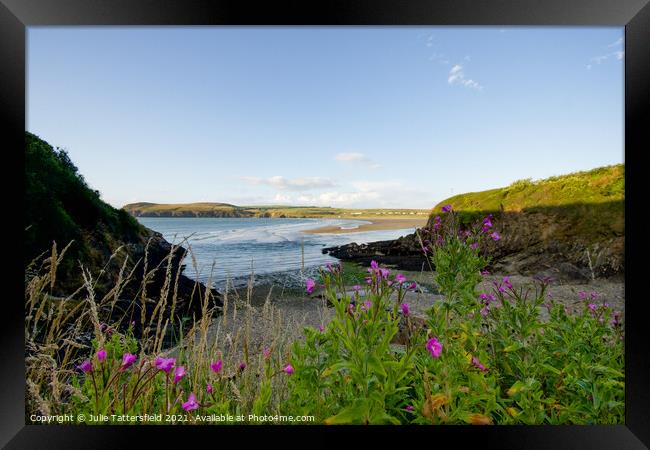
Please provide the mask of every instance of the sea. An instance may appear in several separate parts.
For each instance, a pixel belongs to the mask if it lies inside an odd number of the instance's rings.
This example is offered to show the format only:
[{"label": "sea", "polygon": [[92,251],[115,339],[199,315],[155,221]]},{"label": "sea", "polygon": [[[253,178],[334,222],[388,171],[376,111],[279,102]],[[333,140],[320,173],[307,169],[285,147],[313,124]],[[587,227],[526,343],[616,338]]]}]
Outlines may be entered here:
[{"label": "sea", "polygon": [[260,280],[280,274],[292,273],[295,281],[312,275],[328,263],[336,263],[338,259],[322,253],[322,248],[342,245],[354,242],[359,244],[393,239],[415,232],[415,227],[396,230],[379,230],[343,233],[305,234],[304,230],[329,226],[353,230],[369,221],[346,219],[241,218],[175,218],[139,217],[138,221],[148,228],[160,232],[166,240],[174,244],[179,244],[190,250],[184,261],[185,269],[183,273],[189,277],[221,289],[228,283],[241,285],[252,280]]}]

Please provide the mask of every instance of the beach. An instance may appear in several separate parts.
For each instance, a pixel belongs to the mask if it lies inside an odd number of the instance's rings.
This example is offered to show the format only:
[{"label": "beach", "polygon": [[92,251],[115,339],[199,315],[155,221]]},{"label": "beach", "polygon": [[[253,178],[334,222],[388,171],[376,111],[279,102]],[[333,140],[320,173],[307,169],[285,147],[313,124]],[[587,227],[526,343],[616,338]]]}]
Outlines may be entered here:
[{"label": "beach", "polygon": [[342,228],[338,226],[331,225],[302,231],[303,233],[310,234],[340,234],[382,230],[393,230],[415,228],[419,228],[426,225],[428,217],[423,215],[422,217],[412,218],[371,218],[367,219],[359,217],[353,218],[356,220],[366,220],[371,223],[359,225],[357,228]]}]

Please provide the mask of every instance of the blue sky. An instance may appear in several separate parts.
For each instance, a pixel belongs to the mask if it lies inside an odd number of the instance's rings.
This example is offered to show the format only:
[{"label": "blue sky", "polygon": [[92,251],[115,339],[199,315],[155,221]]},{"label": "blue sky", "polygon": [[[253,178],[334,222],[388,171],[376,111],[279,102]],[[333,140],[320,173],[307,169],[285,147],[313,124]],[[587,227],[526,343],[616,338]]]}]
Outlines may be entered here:
[{"label": "blue sky", "polygon": [[429,208],[450,195],[504,186],[523,178],[539,178],[624,162],[624,31],[622,27],[279,27],[29,27],[28,32],[27,129],[68,152],[90,185],[115,207],[138,201],[169,203],[212,201],[243,205],[266,204],[321,205],[343,207],[404,207]]}]

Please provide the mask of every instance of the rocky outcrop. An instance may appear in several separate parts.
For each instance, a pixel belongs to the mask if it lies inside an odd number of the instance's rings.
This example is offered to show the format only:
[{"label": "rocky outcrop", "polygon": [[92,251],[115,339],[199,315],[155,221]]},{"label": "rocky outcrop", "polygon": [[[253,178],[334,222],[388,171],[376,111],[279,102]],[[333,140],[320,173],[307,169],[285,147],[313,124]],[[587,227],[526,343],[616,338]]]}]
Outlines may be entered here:
[{"label": "rocky outcrop", "polygon": [[[587,280],[592,278],[607,277],[624,274],[624,227],[623,204],[574,205],[555,208],[550,207],[530,209],[518,212],[495,212],[493,222],[502,239],[496,242],[488,240],[486,252],[491,256],[490,270],[498,273],[550,276],[559,280]],[[425,257],[415,233],[392,241],[383,241],[359,245],[354,243],[337,247],[324,248],[323,252],[342,260],[367,264],[373,260],[405,270],[430,270],[430,266]]]}]

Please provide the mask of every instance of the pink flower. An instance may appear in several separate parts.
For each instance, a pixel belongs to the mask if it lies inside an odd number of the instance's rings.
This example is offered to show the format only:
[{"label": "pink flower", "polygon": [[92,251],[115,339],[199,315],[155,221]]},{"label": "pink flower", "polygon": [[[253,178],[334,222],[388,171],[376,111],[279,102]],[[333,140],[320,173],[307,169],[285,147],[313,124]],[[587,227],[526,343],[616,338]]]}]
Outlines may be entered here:
[{"label": "pink flower", "polygon": [[452,210],[452,206],[453,205],[449,204],[442,207],[442,212],[445,213],[450,212]]},{"label": "pink flower", "polygon": [[489,311],[490,310],[488,306],[484,306],[480,311],[481,316],[486,317],[488,315]]},{"label": "pink flower", "polygon": [[206,387],[206,391],[208,394],[212,394],[213,392],[213,387],[212,385],[208,383]]},{"label": "pink flower", "polygon": [[400,306],[402,312],[405,317],[409,315],[410,310],[409,309],[409,304],[407,303],[402,303]]},{"label": "pink flower", "polygon": [[429,339],[426,345],[426,348],[430,353],[433,358],[437,358],[440,356],[442,349],[442,345],[435,337],[431,337],[433,338]]},{"label": "pink flower", "polygon": [[307,279],[305,282],[306,286],[306,290],[307,294],[311,294],[313,292],[316,285],[315,281],[312,279]]},{"label": "pink flower", "polygon": [[475,242],[475,243],[470,244],[470,248],[473,250],[476,250],[478,248],[479,244]]},{"label": "pink flower", "polygon": [[376,261],[372,260],[370,264],[371,269],[373,270],[377,270],[379,267],[378,263]]},{"label": "pink flower", "polygon": [[367,300],[363,302],[362,309],[366,310],[364,311],[368,311],[371,309],[372,305],[372,301],[368,300]]},{"label": "pink flower", "polygon": [[412,412],[416,409],[411,405],[407,405],[405,408],[405,410],[409,412]]},{"label": "pink flower", "polygon": [[176,384],[186,375],[186,371],[184,367],[185,366],[179,366],[175,369],[174,374],[174,376],[173,383]]},{"label": "pink flower", "polygon": [[490,236],[493,240],[494,241],[499,241],[501,238],[500,234],[498,232],[494,231],[494,232],[490,234]]},{"label": "pink flower", "polygon": [[79,369],[85,373],[89,373],[93,371],[93,368],[92,363],[88,360],[84,360],[78,367]]},{"label": "pink flower", "polygon": [[107,353],[105,349],[100,349],[96,354],[97,359],[101,362],[105,361],[106,357],[107,357]]},{"label": "pink flower", "polygon": [[271,350],[269,348],[265,348],[263,351],[264,360],[265,359],[269,359],[269,358],[271,354]]},{"label": "pink flower", "polygon": [[247,367],[246,363],[245,362],[241,362],[239,366],[239,370],[242,371]]},{"label": "pink flower", "polygon": [[352,315],[353,313],[354,315],[355,309],[355,308],[353,304],[349,304],[348,307],[348,313]]},{"label": "pink flower", "polygon": [[196,397],[194,393],[190,393],[188,397],[188,398],[187,402],[182,403],[182,407],[185,411],[189,411],[198,409],[199,405],[196,400]]},{"label": "pink flower", "polygon": [[400,284],[406,282],[406,278],[403,274],[399,273],[398,273],[395,278],[395,281]]},{"label": "pink flower", "polygon": [[138,358],[134,355],[129,353],[125,353],[123,356],[123,360],[121,368],[121,370],[124,370],[130,367],[137,359]]},{"label": "pink flower", "polygon": [[157,357],[154,363],[156,368],[167,373],[169,373],[171,369],[175,364],[176,362],[175,358],[167,358]]},{"label": "pink flower", "polygon": [[387,279],[390,273],[390,270],[388,269],[381,268],[379,270],[383,279]]},{"label": "pink flower", "polygon": [[223,361],[220,359],[210,364],[210,366],[211,370],[215,373],[219,373],[222,369]]},{"label": "pink flower", "polygon": [[597,308],[597,305],[592,303],[591,302],[588,306],[589,310],[592,310],[590,311],[595,312]]},{"label": "pink flower", "polygon": [[472,365],[476,367],[480,370],[484,372],[487,372],[488,370],[480,361],[476,356],[473,356],[471,361]]},{"label": "pink flower", "polygon": [[356,285],[352,286],[352,288],[355,292],[360,290],[361,288],[361,286],[359,285]]},{"label": "pink flower", "polygon": [[410,289],[414,290],[417,289],[417,284],[414,282],[413,282],[409,285],[409,289]]},{"label": "pink flower", "polygon": [[321,333],[324,332],[325,329],[323,325],[319,325],[319,330]]},{"label": "pink flower", "polygon": [[511,289],[513,288],[513,286],[510,281],[509,278],[510,277],[504,277],[503,280],[504,285],[508,288]]},{"label": "pink flower", "polygon": [[486,270],[482,270],[484,271],[481,271],[481,275],[484,276],[490,275],[490,272]]},{"label": "pink flower", "polygon": [[294,369],[292,365],[290,364],[289,364],[285,366],[283,370],[286,374],[291,375],[294,373]]},{"label": "pink flower", "polygon": [[578,294],[580,299],[582,300],[586,300],[588,296],[587,292],[583,291],[580,291]]}]

